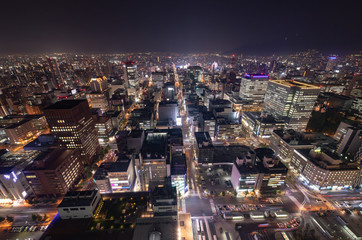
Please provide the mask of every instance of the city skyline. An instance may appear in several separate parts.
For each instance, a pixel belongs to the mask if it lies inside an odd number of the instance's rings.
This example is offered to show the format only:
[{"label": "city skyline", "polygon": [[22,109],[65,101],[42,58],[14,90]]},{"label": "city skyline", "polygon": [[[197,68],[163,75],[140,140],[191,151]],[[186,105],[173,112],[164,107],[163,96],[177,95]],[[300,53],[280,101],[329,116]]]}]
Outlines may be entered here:
[{"label": "city skyline", "polygon": [[359,29],[361,2],[347,0],[339,3],[324,0],[286,1],[187,0],[181,1],[100,1],[88,0],[68,1],[19,1],[2,3],[0,38],[0,239],[15,240],[113,239],[132,240],[295,240],[362,239],[362,33]]}]

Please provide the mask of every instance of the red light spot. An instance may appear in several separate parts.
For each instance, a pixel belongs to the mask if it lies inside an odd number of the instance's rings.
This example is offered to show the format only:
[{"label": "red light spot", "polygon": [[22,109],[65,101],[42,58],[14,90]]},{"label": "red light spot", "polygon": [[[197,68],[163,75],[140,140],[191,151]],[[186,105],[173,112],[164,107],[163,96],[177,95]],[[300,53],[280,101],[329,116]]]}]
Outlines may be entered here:
[{"label": "red light spot", "polygon": [[231,55],[234,57],[235,57],[235,54]]},{"label": "red light spot", "polygon": [[261,73],[261,75],[264,75],[264,73]]},{"label": "red light spot", "polygon": [[59,87],[61,87],[60,83],[58,86]]}]

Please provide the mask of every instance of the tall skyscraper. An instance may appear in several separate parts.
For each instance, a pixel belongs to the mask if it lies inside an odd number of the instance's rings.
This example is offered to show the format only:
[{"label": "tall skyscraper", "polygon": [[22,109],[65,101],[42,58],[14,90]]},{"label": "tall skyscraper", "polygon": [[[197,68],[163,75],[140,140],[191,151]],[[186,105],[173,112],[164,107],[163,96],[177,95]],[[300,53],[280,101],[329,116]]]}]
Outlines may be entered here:
[{"label": "tall skyscraper", "polygon": [[107,78],[104,76],[101,76],[97,77],[91,78],[90,83],[90,85],[92,92],[101,93],[105,91],[108,87],[108,85]]},{"label": "tall skyscraper", "polygon": [[126,61],[123,66],[124,70],[124,78],[126,82],[126,85],[129,97],[130,96],[135,96],[136,94],[137,88],[139,84],[138,72],[137,71],[137,66],[134,62],[130,61]]},{"label": "tall skyscraper", "polygon": [[327,66],[326,64],[326,69],[324,70],[328,71],[332,71],[336,65],[337,63],[337,57],[335,56],[330,56],[328,59]]},{"label": "tall skyscraper", "polygon": [[273,80],[269,81],[264,100],[263,112],[272,115],[274,118],[285,121],[285,129],[292,129],[298,131],[304,131],[308,122],[316,100],[320,91],[320,88],[310,84],[292,80]]},{"label": "tall skyscraper", "polygon": [[83,160],[88,163],[91,163],[93,157],[99,149],[99,145],[97,137],[97,133],[94,122],[92,118],[90,109],[86,100],[65,100],[56,103],[44,109],[44,113],[52,132],[58,141],[61,147],[68,149],[79,149]]},{"label": "tall skyscraper", "polygon": [[88,93],[86,97],[88,101],[91,108],[97,108],[101,109],[102,112],[105,112],[109,110],[109,92],[110,88],[108,88],[108,82],[106,77],[104,76],[99,76],[101,77],[91,78],[90,83],[90,85],[92,92]]},{"label": "tall skyscraper", "polygon": [[262,103],[264,100],[265,94],[268,84],[269,77],[270,76],[261,74],[255,75],[251,74],[247,74],[241,79],[239,95],[243,100],[250,101],[256,103]]}]

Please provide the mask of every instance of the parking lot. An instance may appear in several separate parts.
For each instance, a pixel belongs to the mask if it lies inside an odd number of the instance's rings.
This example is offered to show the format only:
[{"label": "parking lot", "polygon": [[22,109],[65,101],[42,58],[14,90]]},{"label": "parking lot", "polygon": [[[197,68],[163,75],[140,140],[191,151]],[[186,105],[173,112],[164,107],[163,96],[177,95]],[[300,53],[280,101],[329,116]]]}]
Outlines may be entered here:
[{"label": "parking lot", "polygon": [[214,195],[218,196],[223,194],[223,191],[226,195],[227,191],[229,193],[233,193],[233,190],[234,191],[230,182],[230,178],[232,167],[233,166],[223,165],[221,166],[217,166],[203,167],[203,166],[199,168],[199,175],[198,180],[201,185],[201,189],[203,190],[205,194]]},{"label": "parking lot", "polygon": [[46,229],[47,229],[48,225],[25,225],[23,226],[13,226],[6,228],[2,229],[0,235],[0,239],[17,240],[15,239],[22,240],[40,239],[41,236]]}]

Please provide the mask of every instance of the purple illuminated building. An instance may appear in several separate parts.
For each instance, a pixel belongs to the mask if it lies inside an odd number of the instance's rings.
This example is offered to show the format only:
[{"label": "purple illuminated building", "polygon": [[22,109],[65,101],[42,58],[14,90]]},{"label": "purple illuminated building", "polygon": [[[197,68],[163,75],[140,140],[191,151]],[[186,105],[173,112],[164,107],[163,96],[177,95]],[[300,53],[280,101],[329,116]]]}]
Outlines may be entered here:
[{"label": "purple illuminated building", "polygon": [[268,75],[260,74],[247,74],[242,78],[240,86],[239,97],[245,101],[247,101],[253,103],[258,104],[263,102],[265,93],[267,88],[269,77]]}]

